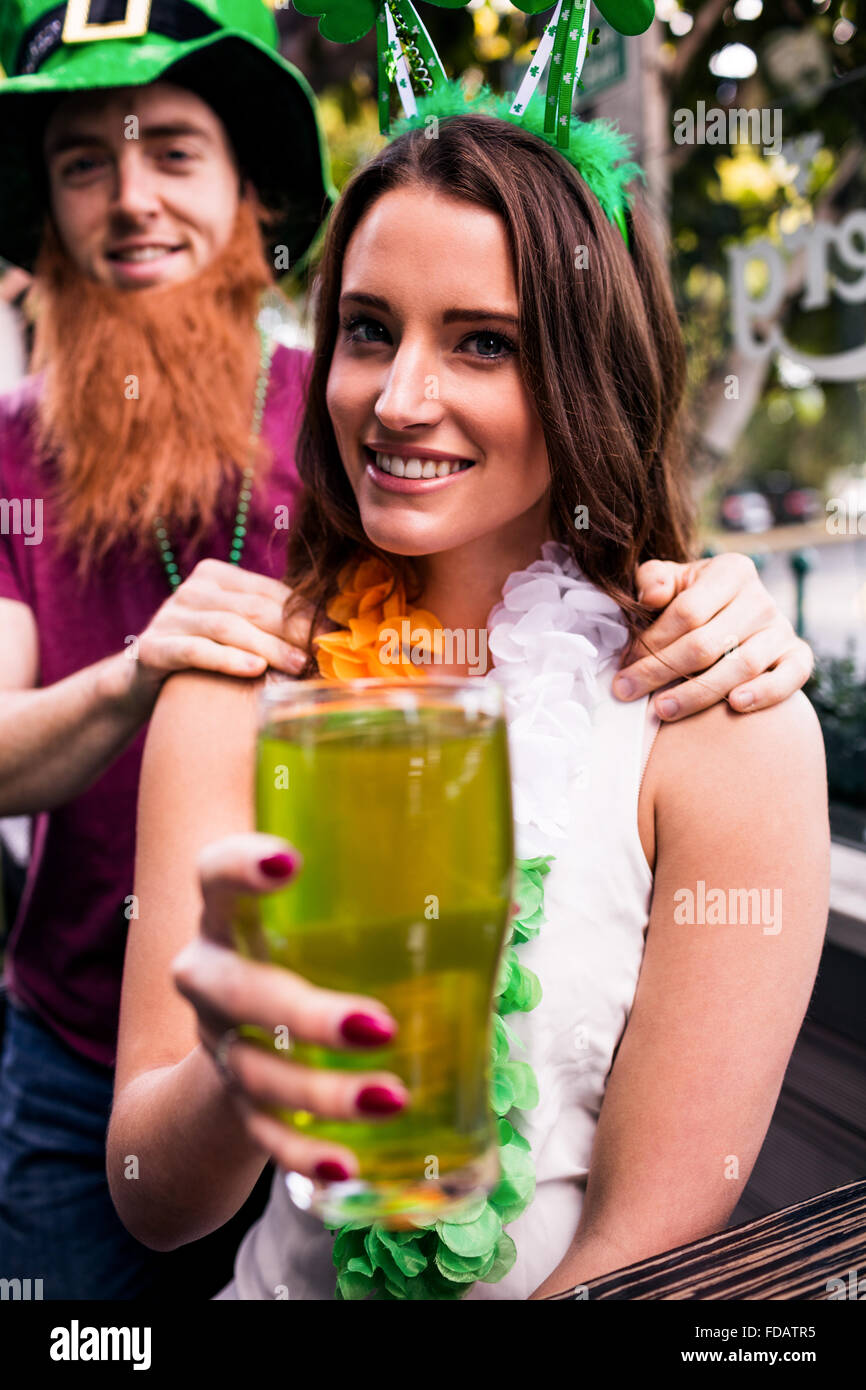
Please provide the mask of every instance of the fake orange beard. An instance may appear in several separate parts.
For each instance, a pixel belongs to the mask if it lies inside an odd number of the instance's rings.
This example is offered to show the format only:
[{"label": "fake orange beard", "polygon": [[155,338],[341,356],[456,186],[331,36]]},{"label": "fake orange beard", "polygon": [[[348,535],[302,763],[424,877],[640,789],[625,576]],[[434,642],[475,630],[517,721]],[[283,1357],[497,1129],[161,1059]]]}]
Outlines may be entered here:
[{"label": "fake orange beard", "polygon": [[[46,372],[39,402],[37,445],[43,458],[53,460],[55,533],[61,547],[77,555],[79,575],[117,544],[130,556],[155,546],[153,526],[158,515],[164,519],[172,541],[201,539],[222,508],[234,506],[242,470],[251,460],[251,432],[259,354],[255,324],[260,293],[272,283],[253,206],[242,202],[230,242],[198,276],[178,284],[126,291],[92,281],[73,264],[49,223],[35,271],[37,300],[33,369]],[[263,445],[256,450],[259,475],[267,459]]]}]

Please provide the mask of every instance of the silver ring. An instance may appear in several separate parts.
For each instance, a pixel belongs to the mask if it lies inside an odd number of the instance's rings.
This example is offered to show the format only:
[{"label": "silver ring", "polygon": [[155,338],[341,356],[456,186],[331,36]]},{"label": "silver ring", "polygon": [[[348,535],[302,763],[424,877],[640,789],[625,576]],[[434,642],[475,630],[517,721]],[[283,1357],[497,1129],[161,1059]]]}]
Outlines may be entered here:
[{"label": "silver ring", "polygon": [[222,1080],[229,1089],[236,1088],[239,1084],[237,1076],[233,1073],[228,1065],[227,1054],[228,1048],[240,1039],[237,1028],[231,1027],[220,1036],[213,1054],[213,1059]]}]

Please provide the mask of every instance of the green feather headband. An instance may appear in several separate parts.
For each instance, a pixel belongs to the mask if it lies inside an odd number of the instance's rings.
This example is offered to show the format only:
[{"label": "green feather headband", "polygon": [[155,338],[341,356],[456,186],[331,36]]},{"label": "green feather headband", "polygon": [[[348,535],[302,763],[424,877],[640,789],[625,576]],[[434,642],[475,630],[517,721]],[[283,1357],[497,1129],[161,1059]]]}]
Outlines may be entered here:
[{"label": "green feather headband", "polygon": [[[608,219],[617,226],[628,246],[625,212],[628,205],[625,186],[635,177],[646,178],[640,165],[630,159],[631,138],[603,119],[586,122],[573,115],[570,120],[570,142],[568,148],[559,150],[592,190]],[[511,95],[497,96],[485,85],[471,99],[458,81],[452,81],[435,93],[417,98],[417,115],[401,118],[391,130],[394,138],[409,130],[420,127],[434,114],[440,120],[452,115],[483,114],[511,121],[555,146],[556,140],[546,131],[543,103],[534,101],[520,118],[510,113]]]},{"label": "green feather headband", "polygon": [[[584,122],[572,114],[574,90],[583,86],[580,77],[587,48],[597,40],[597,31],[589,31],[590,0],[559,0],[551,20],[545,29],[516,93],[496,98],[486,86],[473,98],[468,98],[460,84],[449,80],[422,20],[410,0],[293,0],[296,11],[319,18],[320,33],[332,42],[357,42],[375,25],[377,34],[379,123],[382,134],[390,135],[390,88],[395,85],[405,114],[393,135],[423,124],[428,118],[480,112],[516,123],[556,146],[593,191],[609,220],[617,225],[628,247],[626,185],[643,171],[630,158],[631,140],[606,121]],[[597,8],[609,25],[623,35],[644,33],[654,18],[654,0],[595,0]],[[552,0],[514,0],[516,6],[529,15],[550,9]],[[467,0],[431,0],[441,8],[462,9]],[[542,99],[536,88],[548,67],[546,90]]]}]

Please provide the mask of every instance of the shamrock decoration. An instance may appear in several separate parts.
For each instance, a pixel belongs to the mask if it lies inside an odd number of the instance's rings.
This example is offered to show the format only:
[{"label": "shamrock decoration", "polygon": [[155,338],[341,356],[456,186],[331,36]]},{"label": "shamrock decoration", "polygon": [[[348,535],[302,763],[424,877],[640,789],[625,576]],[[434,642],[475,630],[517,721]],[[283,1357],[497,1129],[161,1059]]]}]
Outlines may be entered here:
[{"label": "shamrock decoration", "polygon": [[638,35],[648,29],[654,18],[654,0],[595,0],[596,7],[610,26],[620,34],[629,35]]},{"label": "shamrock decoration", "polygon": [[[293,0],[294,8],[303,15],[318,18],[321,35],[334,42],[347,43],[355,42],[365,36],[375,24],[378,8],[377,0]],[[654,15],[654,0],[596,0],[596,7],[611,27],[622,34],[635,35],[644,32],[652,22]],[[550,0],[512,0],[516,7],[526,14],[536,14],[552,8]],[[454,9],[463,8],[468,0],[430,0],[439,8]]]},{"label": "shamrock decoration", "polygon": [[512,0],[512,4],[526,14],[539,14],[552,7],[548,0]]},{"label": "shamrock decoration", "polygon": [[[654,17],[654,0],[594,0],[596,7],[611,28],[624,35],[637,35],[648,29]],[[537,14],[551,8],[550,0],[511,0],[515,7],[527,14]],[[441,0],[433,0],[434,4]]]},{"label": "shamrock decoration", "polygon": [[306,16],[319,18],[319,30],[324,38],[340,43],[350,43],[362,39],[375,24],[378,6],[373,0],[293,0],[293,6],[300,13]]},{"label": "shamrock decoration", "polygon": [[[294,9],[306,16],[319,18],[319,29],[322,36],[334,42],[351,43],[363,38],[374,26],[379,6],[376,0],[293,0]],[[468,0],[432,0],[438,7],[452,9],[463,8]],[[549,8],[549,0],[541,8]]]}]

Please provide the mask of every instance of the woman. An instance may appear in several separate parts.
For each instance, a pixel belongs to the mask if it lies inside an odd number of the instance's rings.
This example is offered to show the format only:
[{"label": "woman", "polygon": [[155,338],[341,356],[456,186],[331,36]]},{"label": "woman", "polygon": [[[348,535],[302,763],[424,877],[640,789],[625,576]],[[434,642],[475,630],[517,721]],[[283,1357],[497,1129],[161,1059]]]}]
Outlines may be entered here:
[{"label": "woman", "polygon": [[[675,429],[683,382],[683,349],[669,288],[641,213],[631,216],[628,249],[576,172],[542,139],[495,118],[475,115],[442,122],[435,141],[419,130],[399,138],[351,180],[330,226],[322,273],[317,352],[298,458],[307,496],[293,533],[288,582],[321,612],[361,554],[379,556],[447,629],[484,630],[509,575],[546,578],[576,596],[571,633],[592,636],[593,730],[569,788],[569,840],[550,873],[545,928],[526,948],[544,995],[522,1030],[540,1083],[538,1116],[519,1116],[536,1160],[536,1197],[513,1225],[518,1261],[501,1282],[472,1284],[467,1297],[538,1298],[725,1226],[759,1152],[815,978],[828,906],[828,824],[821,738],[813,711],[802,695],[740,721],[722,705],[660,730],[644,698],[625,705],[611,699],[612,653],[644,619],[631,587],[635,563],[649,553],[685,559],[690,537]],[[411,1100],[399,1077],[382,1071],[314,1073],[225,1033],[245,1022],[335,1047],[376,1046],[395,1026],[376,999],[327,991],[229,950],[235,895],[283,888],[302,867],[294,846],[251,832],[256,685],[198,673],[171,680],[152,720],[142,777],[136,893],[140,907],[128,944],[108,1173],[119,1215],[141,1241],[166,1250],[221,1226],[245,1199],[269,1155],[288,1170],[334,1178],[358,1172],[353,1151],[290,1131],[265,1112],[274,1104],[346,1119],[393,1113]],[[278,1173],[267,1212],[243,1243],[227,1297],[333,1298],[332,1236],[314,1219],[292,1208]],[[687,911],[706,884],[727,894],[763,892],[784,908],[770,923]],[[423,477],[426,463],[449,464],[449,476]],[[557,714],[579,725],[579,697]],[[588,269],[576,268],[575,247],[586,248]]]}]

